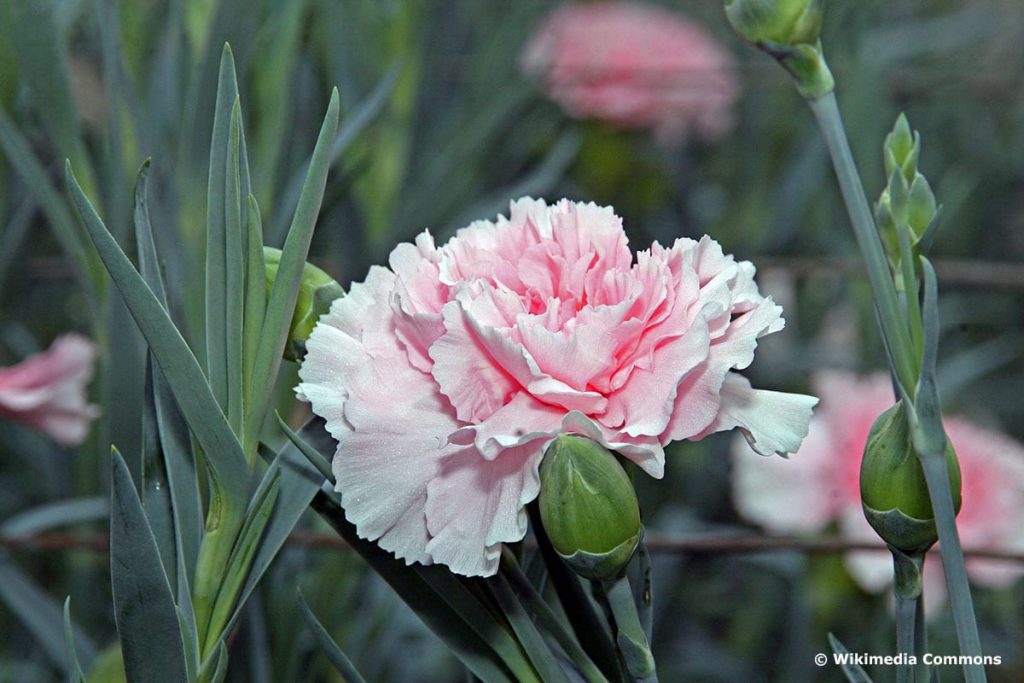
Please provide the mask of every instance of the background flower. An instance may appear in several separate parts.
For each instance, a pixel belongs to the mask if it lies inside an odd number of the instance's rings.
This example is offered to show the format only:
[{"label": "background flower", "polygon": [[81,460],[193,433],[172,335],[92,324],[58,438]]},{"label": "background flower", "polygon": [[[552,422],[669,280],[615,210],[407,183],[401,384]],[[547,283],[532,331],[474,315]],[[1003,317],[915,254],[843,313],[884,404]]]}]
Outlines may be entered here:
[{"label": "background flower", "polygon": [[698,26],[663,8],[636,3],[569,4],[555,10],[542,22],[522,55],[525,70],[542,78],[547,95],[560,104],[571,116],[597,118],[625,128],[651,128],[663,139],[679,139],[692,131],[703,138],[715,138],[728,131],[732,124],[731,107],[739,92],[732,56]]},{"label": "background flower", "polygon": [[48,435],[62,445],[78,445],[86,438],[91,423],[99,414],[98,408],[87,402],[85,390],[95,371],[96,349],[92,341],[77,334],[67,334],[56,339],[47,351],[32,356],[13,366],[0,369],[0,416],[11,418]]},{"label": "background flower", "polygon": [[391,270],[376,267],[323,317],[309,339],[298,392],[311,403],[339,444],[334,468],[346,513],[362,534],[409,561],[442,562],[461,574],[493,574],[502,542],[519,541],[526,533],[525,505],[539,494],[538,468],[546,444],[559,432],[581,433],[630,459],[655,478],[664,475],[664,444],[739,427],[755,450],[764,454],[796,450],[805,432],[815,398],[757,390],[735,371],[751,364],[758,337],[783,329],[780,307],[758,293],[752,264],[727,257],[712,239],[680,239],[669,249],[656,243],[633,261],[621,223],[610,208],[564,201],[550,207],[537,199],[512,202],[510,218],[474,222],[439,249],[427,232],[391,252]]},{"label": "background flower", "polygon": [[[743,516],[775,533],[817,532],[836,522],[842,535],[850,540],[882,543],[866,521],[860,507],[859,468],[867,438],[875,418],[894,403],[889,375],[880,373],[862,377],[847,372],[824,371],[817,374],[813,385],[822,402],[801,448],[789,461],[746,458],[735,448],[733,483],[735,504]],[[958,524],[963,547],[1024,551],[1024,446],[1000,434],[987,430],[957,416],[943,421],[958,455],[963,480],[962,503]],[[892,563],[887,553],[847,553],[846,564],[853,577],[865,589],[877,593],[892,583]],[[988,586],[1007,586],[1024,574],[1019,564],[970,558],[966,564],[971,581]],[[936,555],[925,565],[926,593],[944,595],[940,561]]]}]

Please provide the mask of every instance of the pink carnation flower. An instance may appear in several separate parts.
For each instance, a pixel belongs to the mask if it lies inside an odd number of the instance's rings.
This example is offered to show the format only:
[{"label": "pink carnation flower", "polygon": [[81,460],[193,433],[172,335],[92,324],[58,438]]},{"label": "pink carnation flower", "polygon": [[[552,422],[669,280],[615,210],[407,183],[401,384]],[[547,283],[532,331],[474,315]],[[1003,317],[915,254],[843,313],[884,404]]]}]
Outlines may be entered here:
[{"label": "pink carnation flower", "polygon": [[680,239],[669,249],[656,243],[633,260],[620,220],[610,208],[564,200],[553,206],[528,198],[511,203],[511,217],[472,223],[439,249],[427,231],[391,252],[390,269],[375,267],[324,315],[309,339],[298,392],[326,422],[339,447],[332,464],[346,513],[361,534],[410,562],[441,562],[464,576],[494,574],[502,543],[522,540],[528,526],[524,506],[539,494],[538,467],[548,442],[558,433],[579,432],[622,454],[656,478],[664,474],[664,444],[738,427],[762,454],[795,451],[806,431],[815,398],[753,389],[736,371],[751,364],[758,337],[783,329],[780,307],[758,293],[752,264],[727,257],[715,241]]},{"label": "pink carnation flower", "polygon": [[11,367],[0,369],[0,416],[11,418],[46,434],[62,445],[78,445],[85,439],[91,422],[98,416],[98,408],[87,403],[85,390],[94,373],[96,346],[88,339],[76,334],[67,334],[57,339],[47,351],[35,355]]},{"label": "pink carnation flower", "polygon": [[[863,516],[859,490],[859,470],[865,444],[875,419],[894,402],[891,379],[882,373],[861,377],[846,372],[828,371],[818,373],[813,386],[823,402],[799,451],[791,461],[743,458],[738,448],[734,458],[734,498],[741,515],[775,533],[818,532],[835,521],[841,534],[850,540],[882,543]],[[998,548],[1024,552],[1024,524],[1020,515],[1024,507],[1024,447],[1005,436],[974,425],[961,417],[945,418],[946,432],[958,455],[962,476],[962,507],[957,521],[964,548]],[[887,553],[848,553],[845,560],[853,578],[866,590],[878,592],[892,584],[892,561]],[[972,581],[983,586],[1006,586],[1024,573],[1019,564],[970,558],[966,564]],[[926,563],[926,594],[942,596],[944,587],[938,556]]]},{"label": "pink carnation flower", "polygon": [[561,105],[572,117],[601,119],[625,128],[650,128],[664,140],[680,139],[692,130],[706,139],[716,138],[731,128],[731,108],[739,92],[732,57],[698,26],[665,9],[642,3],[567,4],[551,13],[537,31],[522,54],[523,69],[541,78],[548,96]]}]

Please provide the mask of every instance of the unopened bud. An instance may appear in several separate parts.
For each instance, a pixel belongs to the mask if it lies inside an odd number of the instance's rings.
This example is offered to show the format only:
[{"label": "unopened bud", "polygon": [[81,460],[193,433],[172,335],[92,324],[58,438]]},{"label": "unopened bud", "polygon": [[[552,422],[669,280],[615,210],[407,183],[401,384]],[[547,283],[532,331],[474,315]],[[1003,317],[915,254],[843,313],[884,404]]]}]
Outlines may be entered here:
[{"label": "unopened bud", "polygon": [[[872,428],[865,450],[860,473],[860,484],[863,509],[869,522],[879,536],[890,545],[906,553],[924,551],[937,540],[936,526],[923,469],[912,445],[910,432],[902,402],[898,403],[878,417]],[[958,511],[960,506],[960,473],[955,454],[951,446],[947,446],[946,457],[954,509]]]},{"label": "unopened bud", "polygon": [[886,136],[883,147],[883,155],[885,160],[886,172],[890,177],[897,168],[901,171],[907,183],[911,183],[916,175],[917,163],[920,147],[920,135],[911,129],[905,115],[901,113],[898,117],[891,132]]},{"label": "unopened bud", "polygon": [[811,100],[829,94],[834,88],[834,81],[823,56],[820,41],[824,0],[725,0],[725,11],[732,26],[743,38],[772,56],[794,76],[800,93]]},{"label": "unopened bud", "polygon": [[725,9],[728,19],[736,31],[752,43],[761,43],[767,41],[784,45],[807,43],[813,44],[819,39],[822,20],[822,0],[725,0]]},{"label": "unopened bud", "polygon": [[[321,315],[327,313],[332,302],[345,294],[343,288],[325,272],[310,263],[305,263],[289,332],[289,340],[284,352],[285,359],[294,360],[299,359],[301,346],[308,338]],[[269,297],[277,275],[282,252],[278,249],[264,246],[264,254],[267,296]]]},{"label": "unopened bud", "polygon": [[607,581],[621,576],[639,544],[643,532],[638,501],[630,478],[611,452],[589,439],[578,435],[560,435],[549,445],[540,468],[541,488],[539,499],[539,507],[542,523],[554,549],[571,568],[583,577],[597,581]]}]

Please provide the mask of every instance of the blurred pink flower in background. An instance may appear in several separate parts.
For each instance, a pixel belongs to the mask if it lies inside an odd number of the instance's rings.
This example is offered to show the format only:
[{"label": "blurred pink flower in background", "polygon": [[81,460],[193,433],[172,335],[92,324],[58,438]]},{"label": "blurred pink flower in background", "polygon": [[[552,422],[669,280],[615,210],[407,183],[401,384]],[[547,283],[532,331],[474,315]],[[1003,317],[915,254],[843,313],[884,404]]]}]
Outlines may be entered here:
[{"label": "blurred pink flower in background", "polygon": [[[841,535],[852,541],[881,542],[862,514],[859,489],[859,468],[868,435],[876,417],[894,403],[890,377],[881,373],[861,377],[847,372],[823,371],[816,374],[813,385],[821,402],[800,450],[790,459],[751,459],[735,449],[733,479],[735,504],[742,516],[774,533],[818,532],[835,521]],[[957,521],[964,548],[996,548],[1011,551],[1024,551],[1024,446],[1003,435],[974,425],[961,417],[944,418],[947,434],[958,455],[962,476],[962,507]],[[865,589],[876,593],[892,584],[892,560],[887,553],[850,552],[845,561],[854,579]],[[1007,586],[1024,574],[1020,564],[991,560],[967,559],[968,576],[976,584],[994,587]],[[925,565],[925,596],[940,599],[944,593],[940,559],[933,554]]]},{"label": "blurred pink flower in background", "polygon": [[664,476],[664,444],[738,427],[754,449],[763,454],[795,451],[806,432],[815,398],[754,389],[737,371],[751,364],[758,338],[782,329],[781,308],[759,294],[752,264],[728,257],[712,239],[679,239],[669,249],[657,244],[633,257],[619,217],[609,208],[563,200],[553,206],[526,197],[511,204],[510,218],[474,222],[439,249],[428,232],[393,249],[389,269],[375,267],[323,316],[308,341],[298,389],[339,444],[333,466],[346,515],[360,534],[410,562],[441,562],[462,575],[488,575],[496,572],[501,543],[521,540],[528,529],[524,506],[539,494],[538,468],[547,444],[559,433],[581,433],[630,459],[655,478]]},{"label": "blurred pink flower in background", "polygon": [[67,334],[56,339],[47,351],[32,356],[13,366],[0,369],[0,416],[13,419],[46,434],[58,443],[68,446],[80,444],[86,438],[91,423],[99,414],[98,407],[87,403],[86,388],[94,373],[97,352],[95,345],[91,340],[76,334]]},{"label": "blurred pink flower in background", "polygon": [[717,138],[732,128],[731,108],[739,93],[732,56],[699,26],[663,8],[637,3],[610,3],[567,4],[553,11],[535,32],[522,55],[523,70],[542,79],[546,93],[573,117],[600,119],[624,128],[651,128],[662,141],[676,141],[692,133],[707,140]]}]

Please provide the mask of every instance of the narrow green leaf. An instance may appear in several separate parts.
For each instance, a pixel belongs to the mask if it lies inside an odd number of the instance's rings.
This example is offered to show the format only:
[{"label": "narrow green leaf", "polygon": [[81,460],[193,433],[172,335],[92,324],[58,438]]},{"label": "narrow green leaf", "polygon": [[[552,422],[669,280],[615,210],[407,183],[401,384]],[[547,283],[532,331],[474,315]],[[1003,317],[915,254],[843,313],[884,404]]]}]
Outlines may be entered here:
[{"label": "narrow green leaf", "polygon": [[0,146],[4,151],[13,169],[35,196],[57,241],[73,263],[81,281],[94,298],[102,288],[102,276],[96,263],[88,250],[83,236],[67,206],[66,201],[53,186],[44,167],[32,151],[28,141],[19,133],[0,106]]},{"label": "narrow green leaf", "polygon": [[[63,614],[60,605],[36,583],[11,563],[0,557],[0,599],[33,636],[47,659],[64,674],[70,670],[67,655]],[[76,649],[85,667],[89,667],[96,656],[96,647],[88,637],[78,629],[73,629]]]},{"label": "narrow green leaf", "polygon": [[291,442],[306,459],[309,463],[313,465],[323,478],[333,484],[335,479],[330,462],[314,448],[306,442],[303,438],[293,431],[281,417],[279,413],[275,413],[279,426]]},{"label": "narrow green leaf", "polygon": [[572,661],[584,678],[590,683],[608,683],[608,680],[583,650],[579,643],[569,631],[567,627],[546,602],[527,576],[520,568],[512,552],[507,548],[503,548],[500,571],[523,606],[546,632],[558,642],[567,657]]},{"label": "narrow green leaf", "polygon": [[500,609],[511,625],[517,637],[542,680],[548,683],[569,683],[569,679],[559,664],[549,646],[514,593],[506,577],[499,573],[486,581]]},{"label": "narrow green leaf", "polygon": [[313,499],[313,507],[370,565],[416,613],[423,622],[445,643],[467,668],[484,681],[526,681],[538,680],[524,654],[487,605],[483,603],[458,579],[443,568],[406,565],[373,543],[360,538],[355,529],[344,517],[344,513],[338,504],[321,491]]},{"label": "narrow green leaf", "polygon": [[198,680],[199,665],[199,648],[198,643],[195,639],[196,634],[195,631],[194,620],[190,623],[188,615],[185,614],[181,608],[176,608],[178,618],[179,628],[183,640],[184,658],[186,668],[187,680],[191,683]]},{"label": "narrow green leaf", "polygon": [[527,506],[531,527],[548,570],[548,577],[577,638],[584,650],[610,680],[617,680],[620,675],[620,666],[615,654],[615,646],[605,620],[598,615],[593,602],[584,591],[578,578],[554,551],[540,521],[538,506],[534,503]]},{"label": "narrow green leaf", "polygon": [[303,270],[325,189],[330,163],[331,147],[337,130],[339,103],[338,92],[334,89],[326,115],[315,146],[309,171],[283,250],[276,279],[269,298],[254,367],[253,397],[246,417],[245,442],[248,448],[255,449],[259,433],[281,362]]},{"label": "narrow green leaf", "polygon": [[45,503],[10,516],[0,526],[0,536],[7,537],[29,536],[63,526],[107,519],[109,512],[109,502],[102,496],[95,496]]},{"label": "narrow green leaf", "polygon": [[67,649],[68,671],[68,675],[69,683],[86,683],[86,678],[78,658],[75,644],[74,629],[71,621],[70,606],[70,595],[65,600],[63,612],[64,622],[65,645]]},{"label": "narrow green leaf", "polygon": [[[300,453],[295,445],[287,444],[273,459],[269,469],[279,471],[280,489],[272,515],[252,562],[248,576],[239,598],[235,614],[228,627],[240,616],[239,610],[246,602],[295,527],[322,483],[322,479]],[[303,435],[310,436],[315,433],[323,433],[323,422],[318,418],[312,418],[295,437],[305,443]]]},{"label": "narrow green leaf", "polygon": [[[266,286],[265,265],[263,251],[263,230],[260,210],[254,196],[250,194],[248,198],[248,210],[246,214],[247,237],[246,282],[245,307],[243,323],[243,397],[245,410],[252,396],[253,373],[260,339],[262,335],[266,303]],[[243,444],[243,448],[248,454],[247,444]]]},{"label": "narrow green leaf", "polygon": [[[198,639],[198,631],[193,604],[189,580],[189,570],[184,564],[183,553],[178,552],[177,614],[184,648],[186,667],[190,676],[189,681],[195,681],[198,677],[198,672],[200,668],[200,647]],[[179,549],[183,545],[179,534],[178,543]]]},{"label": "narrow green leaf", "polygon": [[230,148],[232,110],[239,97],[233,57],[230,47],[225,43],[221,57],[212,138],[210,144],[207,207],[206,296],[206,336],[207,370],[213,395],[224,412],[228,413],[227,343],[229,343],[228,332],[226,213],[227,191],[226,182]]},{"label": "narrow green leaf", "polygon": [[[872,679],[866,673],[858,664],[850,662],[841,662],[839,665],[844,675],[849,683],[873,683]],[[828,637],[831,648],[836,655],[842,656],[850,654],[845,647],[833,634],[829,633]]]},{"label": "narrow green leaf", "polygon": [[120,453],[113,449],[111,496],[111,577],[116,625],[121,640],[128,683],[159,680],[178,681],[188,680],[183,645],[175,604],[156,544],[131,477]]},{"label": "narrow green leaf", "polygon": [[229,500],[244,500],[248,489],[249,471],[239,443],[212,395],[205,377],[190,349],[160,303],[106,228],[76,180],[68,162],[66,168],[66,176],[77,210],[102,260],[165,375],[169,386],[188,424],[207,457],[215,487],[214,497],[226,496]]},{"label": "narrow green leaf", "polygon": [[53,0],[10,0],[9,8],[10,34],[13,40],[22,72],[20,81],[28,90],[37,113],[61,155],[68,156],[78,153],[80,146],[77,116],[68,76],[67,57],[55,21]]},{"label": "narrow green leaf", "polygon": [[[147,366],[146,406],[151,406],[155,420],[155,432],[161,467],[164,471],[173,517],[175,545],[188,581],[195,566],[202,523],[202,511],[191,441],[187,427],[170,390],[163,372],[156,364],[157,360],[150,351]],[[134,194],[134,222],[140,274],[164,309],[168,309],[165,288],[151,226],[147,195],[149,159],[140,170]],[[168,571],[170,577],[174,572]]]},{"label": "narrow green leaf", "polygon": [[324,654],[346,683],[365,683],[364,679],[349,659],[314,614],[302,596],[300,591],[297,591],[297,595],[300,611],[308,628],[314,636]]},{"label": "narrow green leaf", "polygon": [[168,308],[166,293],[159,260],[152,231],[148,200],[148,174],[152,159],[147,158],[144,162],[137,177],[134,193],[134,205],[133,214],[137,255],[139,266],[139,272],[158,300],[164,308]]},{"label": "narrow green leaf", "polygon": [[222,639],[203,664],[198,677],[200,681],[207,681],[210,683],[219,683],[224,680],[227,671],[228,659],[227,649]]},{"label": "narrow green leaf", "polygon": [[177,585],[178,550],[172,498],[161,447],[154,389],[154,363],[151,352],[146,358],[143,408],[142,449],[142,477],[141,498],[146,517],[150,524],[170,585]]},{"label": "narrow green leaf", "polygon": [[226,169],[224,213],[225,217],[224,237],[225,241],[225,305],[224,340],[226,359],[227,408],[228,420],[235,434],[243,434],[243,364],[242,355],[243,333],[243,319],[245,303],[245,262],[247,254],[245,250],[244,242],[240,160],[240,148],[242,132],[240,103],[236,96],[231,112],[227,165]]}]

